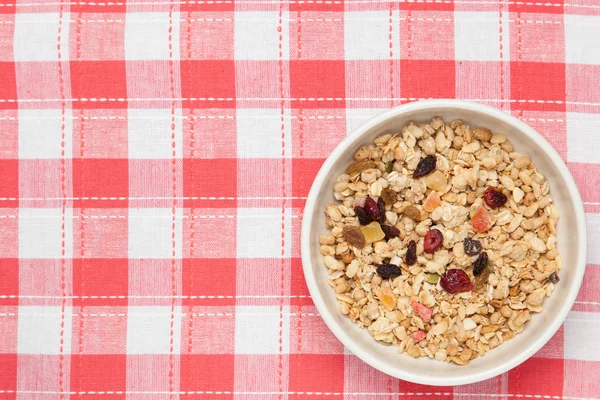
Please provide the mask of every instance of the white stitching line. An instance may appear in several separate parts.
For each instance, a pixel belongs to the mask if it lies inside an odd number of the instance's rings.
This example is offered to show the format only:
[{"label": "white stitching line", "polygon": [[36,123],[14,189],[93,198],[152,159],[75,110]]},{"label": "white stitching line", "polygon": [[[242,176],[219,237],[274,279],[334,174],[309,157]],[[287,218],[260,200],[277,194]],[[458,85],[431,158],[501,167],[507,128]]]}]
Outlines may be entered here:
[{"label": "white stitching line", "polygon": [[[356,21],[386,21],[386,18],[305,18],[299,19],[289,19],[285,22],[333,22]],[[178,22],[236,22],[272,22],[267,19],[244,19],[222,18],[195,18],[189,19],[182,18]],[[101,19],[97,20],[69,20],[70,23],[129,23],[134,22],[141,23],[164,22],[162,19],[148,20],[134,20],[108,19],[104,20]],[[548,24],[567,25],[572,21],[531,20],[508,20],[508,23]],[[400,17],[398,21],[447,22],[455,22],[455,19],[444,18]],[[0,21],[0,24],[44,24],[50,21],[31,20],[19,21],[5,20],[7,21]],[[468,19],[463,21],[470,22],[489,22],[488,20],[480,19]],[[578,25],[583,24],[594,24],[594,22],[580,21],[573,21],[573,23]]]},{"label": "white stitching line", "polygon": [[[258,219],[281,218],[281,215],[277,214],[278,215],[246,215],[242,216],[238,215],[205,215],[185,216],[187,215],[180,216],[176,216],[176,219]],[[85,215],[82,219],[171,219],[173,216],[151,215],[135,216],[121,215]],[[0,219],[17,219],[21,218],[40,219],[58,219],[62,217],[57,215],[37,216],[27,217],[29,216],[5,215],[0,215]],[[302,219],[302,214],[298,215],[292,215],[286,218],[297,219]],[[78,219],[82,216],[66,216],[67,219]]]},{"label": "white stitching line", "polygon": [[[162,119],[153,116],[141,117],[109,116],[95,116],[79,118],[80,117],[72,116],[66,118],[76,120],[131,120],[136,119],[145,120]],[[342,120],[347,119],[364,119],[372,117],[374,115],[348,115],[344,116],[338,115],[320,115],[316,116],[303,116],[302,119],[312,119],[319,120],[338,119]],[[210,115],[199,116],[195,115],[192,119],[244,119],[271,119],[276,118],[271,116],[243,116],[221,115],[214,116]],[[585,118],[574,118],[570,116],[567,120],[562,119],[542,118],[521,118],[521,120],[529,121],[552,122],[559,122],[561,123],[572,120],[585,121]],[[61,119],[58,117],[55,118],[51,117],[42,118],[30,117],[0,117],[0,120],[10,120],[14,121],[21,120],[52,120]],[[299,116],[288,116],[285,118],[294,119],[299,119]],[[187,120],[192,118],[185,116],[178,117],[179,118]],[[382,108],[381,111],[386,110]],[[588,114],[592,115],[596,114]]]},{"label": "white stitching line", "polygon": [[485,393],[431,392],[341,392],[297,391],[274,392],[230,391],[124,391],[66,391],[62,392],[52,391],[14,390],[0,390],[0,393],[48,394],[58,394],[81,395],[91,394],[94,395],[135,394],[156,394],[160,395],[171,394],[187,395],[199,394],[222,395],[294,395],[345,396],[343,395],[360,396],[381,396],[385,395],[404,396],[446,396],[465,397],[482,396],[495,398],[502,397],[525,398],[531,399],[578,400],[598,400],[598,398],[590,398],[566,396],[562,396],[531,394],[508,394]]},{"label": "white stitching line", "polygon": [[[69,5],[111,6],[138,5],[156,5],[177,4],[181,5],[190,4],[234,4],[233,0],[188,0],[190,1],[158,2],[130,2],[126,3],[122,2],[70,2]],[[343,2],[338,0],[280,0],[276,1],[235,1],[236,4],[335,4],[333,5],[351,4],[387,3],[387,0],[363,0],[347,1]],[[542,2],[499,1],[499,4],[506,5],[528,5],[533,6],[556,7],[593,8],[600,8],[600,6],[575,4],[566,4]],[[470,4],[474,5],[478,4],[487,5],[492,4],[486,1],[432,0],[396,0],[400,3],[422,3],[445,4]],[[22,3],[17,6],[42,6],[57,5],[60,3]],[[17,4],[0,4],[0,7],[13,7]]]},{"label": "white stitching line", "polygon": [[[192,97],[188,98],[177,98],[173,99],[167,98],[75,98],[65,99],[65,101],[76,102],[116,102],[149,101],[169,101],[173,100],[178,101],[279,101],[347,101],[409,101],[426,100],[432,98],[407,98],[403,97],[397,98],[369,98],[333,97],[314,97],[306,98],[302,97],[296,98],[242,98],[238,97],[216,98],[208,98],[202,97],[196,98]],[[518,99],[490,99],[480,98],[478,99],[463,99],[461,100],[484,102],[528,103],[547,104],[558,104],[583,105],[600,106],[600,103],[553,100]],[[21,103],[44,102],[55,102],[64,101],[61,99],[0,99],[0,103]]]},{"label": "white stitching line", "polygon": [[[174,315],[178,317],[192,316],[195,317],[225,317],[248,316],[279,316],[279,313],[175,313]],[[72,313],[71,316],[96,317],[128,317],[128,313]],[[37,314],[15,313],[0,313],[0,317],[51,317],[55,318],[61,316],[61,314]],[[321,314],[315,313],[283,313],[284,316],[306,316],[317,317]],[[158,313],[150,313],[148,314],[144,313],[143,316],[154,317],[170,317],[172,313],[166,313],[162,314]]]},{"label": "white stitching line", "polygon": [[17,200],[28,201],[39,201],[62,200],[174,200],[172,199],[179,200],[280,200],[284,199],[301,200],[307,199],[307,197],[285,196],[286,197],[281,196],[247,197],[200,197],[194,196],[172,197],[130,197],[126,196],[118,197],[93,197],[95,196],[88,197],[85,196],[81,197],[36,197],[26,198],[4,197],[0,197],[0,201],[13,201]]},{"label": "white stitching line", "polygon": [[[165,295],[95,295],[71,295],[65,297],[69,299],[170,299],[174,298],[179,299],[254,299],[289,298],[311,298],[310,295],[238,295],[177,295],[175,296]],[[18,298],[33,299],[62,299],[64,296],[40,295],[0,295],[0,299],[14,299]]]}]

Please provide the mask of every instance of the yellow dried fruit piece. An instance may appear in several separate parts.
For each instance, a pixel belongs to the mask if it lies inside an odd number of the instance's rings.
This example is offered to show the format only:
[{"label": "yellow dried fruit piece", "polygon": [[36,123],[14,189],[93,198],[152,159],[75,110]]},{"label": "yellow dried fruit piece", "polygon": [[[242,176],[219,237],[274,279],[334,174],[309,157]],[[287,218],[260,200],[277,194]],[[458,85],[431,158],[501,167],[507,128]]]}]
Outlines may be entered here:
[{"label": "yellow dried fruit piece", "polygon": [[379,299],[384,306],[389,310],[393,310],[396,304],[396,298],[391,288],[387,287],[382,287],[384,288],[381,288],[378,295]]},{"label": "yellow dried fruit piece", "polygon": [[423,209],[428,212],[431,212],[440,205],[441,201],[439,194],[435,191],[432,191],[429,195],[426,200],[423,204]]},{"label": "yellow dried fruit piece", "polygon": [[346,171],[350,176],[354,176],[368,169],[371,169],[376,168],[377,164],[373,161],[368,159],[364,159],[364,160],[357,161],[351,164],[347,167]]},{"label": "yellow dried fruit piece", "polygon": [[443,172],[439,171],[436,171],[426,177],[425,182],[427,187],[434,190],[438,191],[442,191],[446,188],[447,182],[447,178]]},{"label": "yellow dried fruit piece", "polygon": [[372,243],[384,239],[385,235],[379,223],[374,221],[369,224],[365,226],[359,227],[365,237],[366,243]]}]

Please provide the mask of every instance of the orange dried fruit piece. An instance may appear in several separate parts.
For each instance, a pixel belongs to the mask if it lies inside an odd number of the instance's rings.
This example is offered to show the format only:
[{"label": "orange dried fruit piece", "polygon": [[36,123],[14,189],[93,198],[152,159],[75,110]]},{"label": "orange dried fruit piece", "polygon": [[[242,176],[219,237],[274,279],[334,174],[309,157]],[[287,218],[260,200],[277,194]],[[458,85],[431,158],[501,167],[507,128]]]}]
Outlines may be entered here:
[{"label": "orange dried fruit piece", "polygon": [[447,177],[442,171],[436,171],[426,177],[425,180],[426,186],[431,189],[438,191],[442,191],[446,188],[447,184]]},{"label": "orange dried fruit piece", "polygon": [[365,226],[360,227],[360,230],[363,234],[367,243],[372,243],[381,240],[385,238],[385,234],[381,228],[380,224],[375,221]]},{"label": "orange dried fruit piece", "polygon": [[396,297],[393,292],[391,288],[387,287],[382,287],[378,294],[379,299],[385,307],[389,310],[393,310],[396,304]]},{"label": "orange dried fruit piece", "polygon": [[475,213],[471,219],[471,223],[473,228],[476,232],[481,233],[487,231],[492,225],[490,214],[484,206],[480,206]]},{"label": "orange dried fruit piece", "polygon": [[431,212],[440,205],[441,201],[439,194],[434,190],[429,195],[426,200],[423,204],[423,209],[428,212]]}]

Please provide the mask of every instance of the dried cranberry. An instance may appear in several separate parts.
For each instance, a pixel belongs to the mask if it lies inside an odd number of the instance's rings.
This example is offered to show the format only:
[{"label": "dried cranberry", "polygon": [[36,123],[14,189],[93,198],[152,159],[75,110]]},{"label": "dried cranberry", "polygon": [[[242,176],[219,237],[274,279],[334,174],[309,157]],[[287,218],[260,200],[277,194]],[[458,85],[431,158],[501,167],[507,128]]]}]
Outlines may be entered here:
[{"label": "dried cranberry", "polygon": [[448,269],[441,278],[440,284],[443,289],[449,293],[454,294],[461,292],[474,290],[474,286],[469,277],[463,270],[457,269]]},{"label": "dried cranberry", "polygon": [[380,211],[378,206],[374,199],[370,197],[368,197],[367,199],[366,197],[364,208],[369,217],[374,221],[379,221],[380,217]]},{"label": "dried cranberry", "polygon": [[482,249],[481,241],[476,240],[468,238],[463,239],[463,245],[465,253],[470,256],[474,256],[480,253]]},{"label": "dried cranberry", "polygon": [[372,220],[367,213],[363,207],[358,206],[354,207],[355,213],[358,218],[360,224],[363,225],[368,225]]},{"label": "dried cranberry", "polygon": [[436,229],[432,229],[427,232],[424,239],[424,253],[433,253],[442,245],[443,241],[443,237],[442,232]]},{"label": "dried cranberry", "polygon": [[548,278],[549,282],[554,283],[552,284],[559,282],[560,280],[559,276],[555,273],[552,273]]},{"label": "dried cranberry", "polygon": [[483,197],[485,202],[489,207],[493,208],[497,208],[503,206],[507,201],[507,196],[489,186],[484,193]]},{"label": "dried cranberry", "polygon": [[381,228],[385,234],[385,240],[389,240],[391,239],[399,236],[400,232],[396,227],[389,225],[381,225]]},{"label": "dried cranberry", "polygon": [[413,178],[419,178],[427,175],[435,169],[436,165],[436,157],[432,155],[428,155],[419,162],[413,174]]},{"label": "dried cranberry", "polygon": [[384,223],[386,218],[385,213],[385,203],[384,201],[380,196],[377,201],[378,211],[379,209],[380,216],[378,220],[379,223],[382,224]]},{"label": "dried cranberry", "polygon": [[393,264],[380,264],[377,268],[377,274],[381,276],[383,278],[393,278],[401,275],[401,269],[397,266]]},{"label": "dried cranberry", "polygon": [[416,248],[416,242],[413,240],[411,240],[408,245],[407,252],[405,258],[405,263],[410,266],[415,264],[417,259]]},{"label": "dried cranberry", "polygon": [[474,276],[478,276],[487,268],[488,260],[488,256],[486,252],[483,252],[477,259],[473,265],[473,272]]}]

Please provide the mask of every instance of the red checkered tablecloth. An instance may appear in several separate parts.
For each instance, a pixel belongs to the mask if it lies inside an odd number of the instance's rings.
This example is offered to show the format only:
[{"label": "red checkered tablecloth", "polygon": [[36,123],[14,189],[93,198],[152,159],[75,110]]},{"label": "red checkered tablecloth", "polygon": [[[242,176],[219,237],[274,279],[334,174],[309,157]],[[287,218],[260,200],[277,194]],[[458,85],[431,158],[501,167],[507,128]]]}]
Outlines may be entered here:
[{"label": "red checkered tablecloth", "polygon": [[[0,398],[39,399],[230,399],[294,399],[310,397],[357,399],[600,399],[600,246],[600,115],[600,0],[402,0],[238,0],[0,0]],[[495,106],[529,123],[547,138],[570,167],[585,201],[590,242],[584,286],[562,329],[535,357],[497,378],[468,386],[433,388],[401,381],[374,370],[344,350],[319,317],[304,283],[300,261],[299,236],[303,205],[314,175],[331,150],[352,128],[386,108],[423,98],[466,98]]]}]

